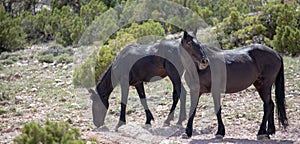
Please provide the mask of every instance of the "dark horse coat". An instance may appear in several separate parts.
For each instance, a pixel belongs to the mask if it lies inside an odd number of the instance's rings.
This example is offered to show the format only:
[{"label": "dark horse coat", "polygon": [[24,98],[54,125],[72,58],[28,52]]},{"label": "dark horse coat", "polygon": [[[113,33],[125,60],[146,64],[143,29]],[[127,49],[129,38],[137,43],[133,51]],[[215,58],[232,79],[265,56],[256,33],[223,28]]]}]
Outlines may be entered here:
[{"label": "dark horse coat", "polygon": [[[210,93],[211,91],[214,100],[215,110],[218,122],[218,130],[216,134],[217,137],[223,137],[225,134],[225,130],[221,116],[221,112],[220,93],[233,93],[241,91],[253,84],[262,99],[264,106],[264,113],[261,125],[257,135],[259,139],[269,138],[269,134],[275,134],[274,117],[274,104],[272,100],[271,93],[272,86],[275,82],[275,98],[278,112],[277,113],[279,122],[285,127],[288,125],[285,107],[284,80],[284,72],[283,59],[279,54],[269,47],[258,44],[254,44],[237,49],[231,50],[220,50],[210,47],[204,47],[209,58],[210,63],[208,67],[205,69],[198,71],[200,84],[200,93],[199,97],[194,98],[194,107],[197,107],[198,99],[202,93]],[[185,136],[190,137],[192,134],[192,120],[194,116],[193,114],[188,123]],[[268,124],[268,127],[265,125]]]},{"label": "dark horse coat", "polygon": [[[116,85],[120,83],[121,89],[121,110],[120,119],[117,128],[126,122],[125,115],[128,96],[129,86],[135,86],[145,110],[147,120],[145,124],[149,124],[153,117],[147,105],[143,84],[145,82],[153,81],[168,76],[172,82],[173,86],[173,103],[168,117],[165,123],[169,125],[169,121],[173,119],[174,115],[174,110],[181,94],[182,101],[185,101],[185,93],[182,87],[181,79],[184,69],[186,70],[186,80],[190,88],[192,97],[197,97],[199,94],[199,81],[197,69],[204,69],[208,65],[208,61],[205,52],[196,39],[186,32],[184,32],[183,38],[176,40],[168,40],[159,42],[154,44],[142,45],[130,45],[124,48],[117,57],[115,61],[108,68],[97,85],[96,89],[99,96],[93,97],[93,116],[94,124],[98,127],[103,125],[109,104],[108,100],[111,93]],[[181,108],[180,117],[178,123],[179,125],[185,118],[185,103],[186,102],[181,102]]]}]

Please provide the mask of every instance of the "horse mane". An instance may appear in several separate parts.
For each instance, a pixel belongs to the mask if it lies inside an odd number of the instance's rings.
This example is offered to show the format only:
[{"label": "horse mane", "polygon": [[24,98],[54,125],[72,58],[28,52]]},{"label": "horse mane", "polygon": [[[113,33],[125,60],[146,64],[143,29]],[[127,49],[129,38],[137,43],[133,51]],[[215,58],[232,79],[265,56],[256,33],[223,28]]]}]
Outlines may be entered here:
[{"label": "horse mane", "polygon": [[111,63],[101,76],[99,81],[96,87],[96,89],[99,95],[101,96],[106,95],[111,92],[113,88],[112,84],[111,75],[112,64]]}]

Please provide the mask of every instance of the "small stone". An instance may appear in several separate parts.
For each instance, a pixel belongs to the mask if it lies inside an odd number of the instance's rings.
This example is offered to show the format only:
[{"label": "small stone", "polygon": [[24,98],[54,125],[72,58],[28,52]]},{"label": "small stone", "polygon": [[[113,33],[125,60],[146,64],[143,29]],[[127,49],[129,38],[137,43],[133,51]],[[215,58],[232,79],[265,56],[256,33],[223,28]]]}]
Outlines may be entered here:
[{"label": "small stone", "polygon": [[63,82],[63,80],[59,79],[55,79],[55,82],[59,83],[57,82]]},{"label": "small stone", "polygon": [[36,92],[37,90],[37,88],[33,88],[32,87],[31,92]]},{"label": "small stone", "polygon": [[32,108],[36,106],[37,105],[33,103],[28,106]]},{"label": "small stone", "polygon": [[64,65],[63,68],[65,70],[69,68],[68,65]]},{"label": "small stone", "polygon": [[66,98],[62,98],[58,101],[63,102],[67,101],[67,99]]},{"label": "small stone", "polygon": [[15,99],[15,104],[20,104],[23,100],[23,98],[19,96],[16,96]]},{"label": "small stone", "polygon": [[61,86],[65,84],[64,82],[60,82],[55,85],[56,87]]},{"label": "small stone", "polygon": [[5,79],[6,75],[4,73],[0,73],[0,79]]}]

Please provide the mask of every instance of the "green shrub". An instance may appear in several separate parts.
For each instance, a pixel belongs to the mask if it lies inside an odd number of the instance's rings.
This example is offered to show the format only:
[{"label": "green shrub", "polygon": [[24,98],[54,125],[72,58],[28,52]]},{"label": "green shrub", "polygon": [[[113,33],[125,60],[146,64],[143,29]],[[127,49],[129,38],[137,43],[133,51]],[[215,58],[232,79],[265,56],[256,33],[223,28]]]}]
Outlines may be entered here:
[{"label": "green shrub", "polygon": [[94,72],[95,64],[95,59],[91,57],[85,59],[85,61],[80,65],[75,68],[73,74],[72,81],[75,87],[87,87],[87,88],[95,86],[95,70]]},{"label": "green shrub", "polygon": [[105,5],[103,1],[95,0],[90,0],[89,3],[81,7],[80,12],[80,16],[83,20],[85,25],[88,26],[90,25],[95,18],[96,16],[100,16],[102,14],[108,9],[106,5]]},{"label": "green shrub", "polygon": [[300,44],[299,46],[300,40],[300,30],[289,26],[284,26],[286,27],[277,27],[276,32],[277,33],[274,37],[274,39],[272,42],[273,45],[275,49],[276,50],[282,53],[290,54],[293,56],[300,54]]},{"label": "green shrub", "polygon": [[52,122],[48,120],[47,120],[44,127],[41,124],[34,122],[27,123],[22,130],[22,134],[14,139],[14,142],[18,144],[25,144],[52,143],[71,143],[82,144],[86,143],[84,141],[79,139],[81,135],[78,129],[74,128],[71,128],[69,124],[64,122]]},{"label": "green shrub", "polygon": [[42,63],[44,62],[47,63],[53,63],[54,61],[54,56],[52,54],[48,54],[46,55],[42,55],[38,57],[38,61]]},{"label": "green shrub", "polygon": [[276,19],[272,22],[276,24],[274,38],[272,41],[272,46],[278,51],[282,53],[289,54],[293,55],[294,56],[300,53],[300,44],[299,46],[300,40],[300,29],[299,31],[300,25],[300,21],[299,16],[300,18],[300,13],[295,9],[297,9],[297,5],[291,4],[285,4],[283,5],[271,6],[271,8],[275,7],[277,11],[276,15]]},{"label": "green shrub", "polygon": [[5,11],[3,5],[0,5],[0,20],[1,18],[0,27],[0,51],[14,51],[24,47],[25,45],[25,39],[26,35],[23,31],[23,29],[20,25],[20,17],[11,18]]},{"label": "green shrub", "polygon": [[23,12],[21,16],[21,26],[23,27],[24,31],[27,35],[26,39],[28,40],[26,41],[32,44],[35,44],[43,42],[50,40],[53,40],[53,31],[49,29],[50,25],[50,23],[51,11],[45,8],[44,8],[35,15],[32,15],[30,12],[26,11]]},{"label": "green shrub", "polygon": [[8,112],[6,109],[0,108],[0,115],[4,114]]},{"label": "green shrub", "polygon": [[56,62],[57,63],[61,63],[66,64],[74,62],[73,61],[73,56],[71,56],[68,54],[65,53],[60,55],[56,57],[55,56]]},{"label": "green shrub", "polygon": [[61,44],[64,46],[72,45],[73,44],[77,44],[77,43],[85,29],[85,26],[81,18],[73,13],[71,8],[68,6],[64,6],[60,9],[55,8],[50,18],[51,30],[54,31],[54,39],[55,39],[57,43]]}]

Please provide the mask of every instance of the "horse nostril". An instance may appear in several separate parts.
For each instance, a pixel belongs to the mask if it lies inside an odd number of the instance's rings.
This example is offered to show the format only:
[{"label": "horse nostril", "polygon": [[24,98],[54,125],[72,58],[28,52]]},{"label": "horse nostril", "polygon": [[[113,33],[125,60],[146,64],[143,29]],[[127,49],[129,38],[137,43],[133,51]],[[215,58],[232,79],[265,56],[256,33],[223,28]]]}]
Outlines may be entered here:
[{"label": "horse nostril", "polygon": [[202,58],[201,63],[206,64],[208,63],[208,60],[207,59],[203,59]]}]

